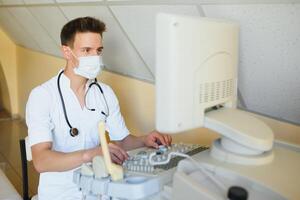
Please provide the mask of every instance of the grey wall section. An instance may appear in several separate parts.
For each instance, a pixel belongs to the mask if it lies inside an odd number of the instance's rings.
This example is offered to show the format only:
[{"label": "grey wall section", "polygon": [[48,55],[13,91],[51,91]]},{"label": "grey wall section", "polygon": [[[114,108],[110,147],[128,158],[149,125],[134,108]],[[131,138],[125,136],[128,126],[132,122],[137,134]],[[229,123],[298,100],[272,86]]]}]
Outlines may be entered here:
[{"label": "grey wall section", "polygon": [[300,123],[300,80],[299,76],[300,72],[300,4],[283,4],[271,5],[207,5],[202,7],[206,16],[230,19],[240,23],[240,51],[239,74],[239,81],[238,83],[240,94],[244,101],[244,107],[245,109],[283,120],[289,121],[298,124]]},{"label": "grey wall section", "polygon": [[107,70],[132,77],[152,82],[155,82],[155,15],[159,12],[165,12],[178,14],[224,18],[238,22],[241,28],[240,41],[239,91],[240,106],[244,109],[293,123],[300,124],[300,78],[296,77],[300,74],[300,0],[230,0],[226,1],[218,0],[159,0],[155,1],[149,0],[136,1],[126,0],[93,0],[89,1],[67,0],[0,0],[0,26],[16,43],[24,47],[56,56],[60,56],[59,43],[59,33],[63,24],[76,17],[90,15],[101,19],[106,22],[108,29],[104,36],[104,60]]}]

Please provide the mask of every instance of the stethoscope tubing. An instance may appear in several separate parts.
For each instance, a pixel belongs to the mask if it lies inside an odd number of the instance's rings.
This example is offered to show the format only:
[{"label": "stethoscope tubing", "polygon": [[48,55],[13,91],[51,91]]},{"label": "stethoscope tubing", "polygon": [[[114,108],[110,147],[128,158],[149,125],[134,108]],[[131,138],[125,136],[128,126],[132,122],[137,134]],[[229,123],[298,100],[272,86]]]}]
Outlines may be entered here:
[{"label": "stethoscope tubing", "polygon": [[[62,73],[63,75],[64,70],[62,70],[59,74],[57,80],[57,85],[60,98],[63,110],[64,115],[66,122],[68,125],[70,129],[70,135],[73,137],[77,136],[79,133],[78,129],[73,127],[72,126],[68,119],[67,114],[66,108],[62,93],[60,85],[60,80]],[[102,114],[107,118],[109,115],[109,109],[106,98],[103,91],[101,87],[98,83],[96,77],[94,81],[88,87],[88,89],[85,95],[85,99],[86,101],[86,97],[89,90],[93,85],[96,85],[99,89],[101,93],[105,104],[107,109],[107,113],[106,113],[103,111],[101,111],[101,115]],[[86,108],[91,111],[95,111],[96,109],[89,108],[86,104]]]},{"label": "stethoscope tubing", "polygon": [[64,71],[63,69],[59,74],[57,80],[57,84],[60,97],[61,101],[64,114],[65,119],[69,127],[72,129],[72,127],[69,121],[67,116],[67,112],[65,106],[65,104],[61,90],[60,83],[60,78]]}]

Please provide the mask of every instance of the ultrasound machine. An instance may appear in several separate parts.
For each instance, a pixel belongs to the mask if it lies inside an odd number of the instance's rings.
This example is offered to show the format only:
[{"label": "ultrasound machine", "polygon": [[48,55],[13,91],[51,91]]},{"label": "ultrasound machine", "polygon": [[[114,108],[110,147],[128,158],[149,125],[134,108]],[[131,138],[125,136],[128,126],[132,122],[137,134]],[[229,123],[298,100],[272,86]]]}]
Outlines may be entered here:
[{"label": "ultrasound machine", "polygon": [[300,199],[300,147],[287,144],[281,145],[275,141],[272,130],[263,122],[250,113],[237,108],[237,102],[239,26],[235,23],[227,20],[175,15],[162,13],[157,16],[156,37],[156,129],[161,132],[173,134],[200,127],[205,127],[219,133],[221,137],[217,139],[209,146],[193,144],[178,143],[167,146],[160,145],[158,149],[142,148],[128,152],[130,156],[122,166],[112,163],[110,157],[105,136],[105,125],[102,121],[99,125],[99,133],[103,156],[96,156],[91,164],[85,164],[74,172],[74,181],[85,195],[94,195],[104,199],[134,199],[175,200],[273,200]]}]

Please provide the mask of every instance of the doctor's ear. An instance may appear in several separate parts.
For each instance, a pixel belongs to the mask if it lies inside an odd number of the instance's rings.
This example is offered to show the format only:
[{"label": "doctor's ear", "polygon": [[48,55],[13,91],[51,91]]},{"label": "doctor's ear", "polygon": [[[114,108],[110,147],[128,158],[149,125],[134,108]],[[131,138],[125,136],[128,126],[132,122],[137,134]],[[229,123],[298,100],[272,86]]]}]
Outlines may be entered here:
[{"label": "doctor's ear", "polygon": [[72,54],[70,50],[70,47],[66,46],[67,45],[62,45],[61,48],[62,53],[64,58],[67,60],[73,59],[72,58]]}]

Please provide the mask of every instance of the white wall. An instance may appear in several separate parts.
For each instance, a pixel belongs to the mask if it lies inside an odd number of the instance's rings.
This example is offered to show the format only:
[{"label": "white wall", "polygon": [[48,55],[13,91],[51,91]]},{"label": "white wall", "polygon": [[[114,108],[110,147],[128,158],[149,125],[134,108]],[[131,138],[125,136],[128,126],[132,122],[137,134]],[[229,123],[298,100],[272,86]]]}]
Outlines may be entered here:
[{"label": "white wall", "polygon": [[240,25],[240,47],[239,88],[240,94],[244,102],[244,106],[246,109],[274,117],[278,119],[282,119],[300,124],[300,80],[298,77],[300,73],[300,4],[256,4],[254,5],[208,5],[202,6],[205,16],[230,19],[237,21]]}]

